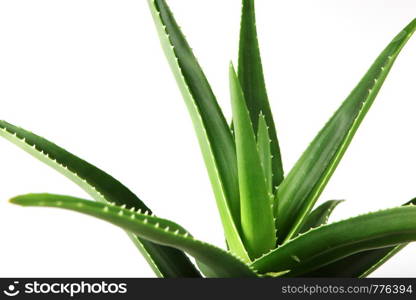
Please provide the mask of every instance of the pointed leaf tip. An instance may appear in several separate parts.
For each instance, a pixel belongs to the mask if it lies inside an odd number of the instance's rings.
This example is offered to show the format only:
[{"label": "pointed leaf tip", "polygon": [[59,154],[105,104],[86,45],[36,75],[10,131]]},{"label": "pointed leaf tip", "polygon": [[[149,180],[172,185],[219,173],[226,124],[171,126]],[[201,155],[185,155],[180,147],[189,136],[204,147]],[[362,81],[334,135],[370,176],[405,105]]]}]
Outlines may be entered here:
[{"label": "pointed leaf tip", "polygon": [[255,4],[253,0],[242,0],[242,10],[239,48],[238,67],[238,76],[244,93],[246,105],[248,109],[255,133],[258,129],[258,118],[260,110],[264,113],[267,123],[270,128],[269,134],[271,139],[272,165],[273,177],[272,175],[273,187],[279,186],[282,180],[284,175],[279,144],[277,136],[277,132],[269,102],[263,71],[260,49],[257,34],[256,21]]},{"label": "pointed leaf tip", "polygon": [[265,177],[258,151],[256,138],[239,80],[232,64],[230,67],[230,80],[231,100],[234,124],[235,137],[240,197],[241,217],[243,240],[251,258],[256,258],[268,251],[275,246],[276,241],[273,214]]},{"label": "pointed leaf tip", "polygon": [[[179,249],[186,252],[205,265],[209,270],[209,275],[216,277],[257,277],[257,275],[249,266],[239,259],[231,254],[221,249],[191,237],[185,229],[179,225],[169,220],[143,214],[133,213],[119,206],[110,206],[105,204],[68,196],[47,194],[30,194],[15,197],[9,200],[13,203],[25,206],[33,206],[52,207],[74,211],[98,218],[120,227],[139,236],[145,240],[149,240],[155,243]],[[131,214],[135,214],[135,218],[131,218]],[[105,207],[109,209],[104,213]]]},{"label": "pointed leaf tip", "polygon": [[240,214],[236,157],[233,136],[209,83],[193,52],[167,3],[163,0],[149,1],[149,6],[165,53],[182,94],[191,117],[197,136],[214,193],[228,245],[233,252],[237,253],[243,257],[247,256],[242,242],[239,235],[240,227]]},{"label": "pointed leaf tip", "polygon": [[279,243],[283,243],[296,236],[309,213],[321,194],[349,146],[354,136],[374,101],[401,50],[416,29],[416,24],[414,20],[396,35],[371,66],[367,72],[311,143],[281,184],[276,197],[278,203],[275,212],[277,219],[279,234]]},{"label": "pointed leaf tip", "polygon": [[[150,210],[147,206],[133,193],[125,186],[117,180],[102,170],[89,163],[42,137],[2,120],[0,123],[0,136],[4,138],[42,162],[48,165],[72,181],[86,191],[95,201],[117,204],[125,204],[130,207],[134,207],[137,209]],[[135,245],[143,255],[157,276],[173,278],[180,277],[201,277],[199,272],[184,253],[175,249],[154,244],[146,240],[141,240],[131,233],[127,233]],[[20,203],[21,198],[13,199],[10,201],[17,201]]]}]

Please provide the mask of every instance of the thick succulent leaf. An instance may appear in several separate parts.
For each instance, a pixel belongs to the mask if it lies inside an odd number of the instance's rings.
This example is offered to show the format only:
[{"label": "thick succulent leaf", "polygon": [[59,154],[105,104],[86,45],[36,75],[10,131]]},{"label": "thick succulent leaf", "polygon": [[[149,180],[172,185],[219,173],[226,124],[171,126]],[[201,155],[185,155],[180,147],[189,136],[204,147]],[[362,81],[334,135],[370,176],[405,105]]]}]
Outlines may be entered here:
[{"label": "thick succulent leaf", "polygon": [[358,128],[373,102],[399,53],[416,28],[416,18],[396,36],[380,55],[363,78],[320,132],[307,149],[282,183],[277,194],[277,213],[278,233],[280,242],[288,240],[294,236],[300,229],[305,218],[314,205],[345,152]]},{"label": "thick succulent leaf", "polygon": [[388,247],[364,251],[352,255],[324,266],[311,272],[302,273],[296,276],[309,278],[310,277],[316,278],[321,277],[329,278],[327,277],[360,278],[367,277],[370,273],[383,264],[391,257],[405,247],[408,244],[399,244],[398,246]]},{"label": "thick succulent leaf", "polygon": [[241,220],[243,237],[248,253],[251,258],[256,258],[267,252],[275,246],[276,242],[276,237],[272,207],[268,191],[264,174],[259,155],[255,135],[245,102],[243,93],[236,73],[232,65],[230,65],[230,85],[236,147],[238,166],[238,173],[240,192]]},{"label": "thick succulent leaf", "polygon": [[129,209],[115,205],[110,205],[81,199],[68,196],[45,194],[30,194],[16,197],[10,200],[12,203],[24,206],[30,206],[53,207],[66,209],[86,214],[111,223],[150,241],[167,246],[174,247],[186,252],[202,263],[209,270],[210,274],[216,277],[256,277],[256,273],[246,264],[240,259],[221,249],[195,239],[184,229],[174,222],[156,217],[140,210],[136,212],[134,209]]},{"label": "thick succulent leaf", "polygon": [[[302,277],[366,277],[378,268],[407,245],[407,244],[401,244],[397,246],[365,251],[361,252],[355,254],[334,262],[309,273],[301,274]],[[416,204],[416,199],[412,199],[412,200],[404,204],[404,206],[412,204]]]},{"label": "thick succulent leaf", "polygon": [[330,200],[318,206],[315,210],[314,210],[310,213],[302,227],[300,231],[300,233],[304,233],[312,228],[314,228],[318,227],[327,223],[329,217],[337,205],[344,201],[342,200]]},{"label": "thick succulent leaf", "polygon": [[259,115],[259,119],[257,135],[257,145],[261,163],[266,181],[266,184],[271,198],[273,193],[272,174],[272,163],[271,146],[271,142],[265,117],[262,113]]},{"label": "thick succulent leaf", "polygon": [[175,20],[168,6],[164,0],[148,0],[160,38],[162,45],[185,101],[194,125],[214,192],[228,244],[231,250],[239,255],[249,259],[239,235],[240,225],[240,215],[237,166],[235,146],[232,134],[208,82],[185,38]]},{"label": "thick succulent leaf", "polygon": [[253,262],[252,266],[261,273],[290,270],[287,276],[293,277],[310,272],[336,261],[359,252],[407,243],[416,240],[416,206],[404,206],[368,214],[356,217],[346,220],[319,227],[301,235],[287,242],[264,256]]},{"label": "thick succulent leaf", "polygon": [[[8,140],[34,157],[48,165],[59,172],[78,185],[83,189],[97,201],[104,202],[108,201],[142,210],[150,210],[139,198],[117,180],[108,174],[49,141],[35,134],[13,125],[4,121],[0,121],[0,136]],[[129,233],[129,236],[138,248],[157,275],[161,277],[200,277],[199,273],[184,253],[175,249],[154,244],[146,240],[141,240]]]},{"label": "thick succulent leaf", "polygon": [[269,133],[271,141],[273,180],[273,187],[278,186],[283,179],[283,170],[279,144],[277,137],[276,130],[267,94],[262,65],[258,40],[257,35],[254,0],[243,0],[239,51],[238,75],[245,97],[246,103],[248,108],[255,132],[257,132],[258,126],[258,117],[261,111],[265,116],[266,122],[269,127]]}]

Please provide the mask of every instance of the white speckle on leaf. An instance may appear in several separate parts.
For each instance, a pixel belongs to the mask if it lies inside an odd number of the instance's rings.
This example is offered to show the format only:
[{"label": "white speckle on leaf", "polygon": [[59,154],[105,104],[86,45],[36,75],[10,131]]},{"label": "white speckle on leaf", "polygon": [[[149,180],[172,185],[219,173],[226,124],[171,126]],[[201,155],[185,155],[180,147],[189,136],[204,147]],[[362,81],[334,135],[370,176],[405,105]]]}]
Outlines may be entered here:
[{"label": "white speckle on leaf", "polygon": [[291,258],[297,262],[300,263],[301,262],[299,258],[300,257],[298,257],[295,255],[291,255]]}]

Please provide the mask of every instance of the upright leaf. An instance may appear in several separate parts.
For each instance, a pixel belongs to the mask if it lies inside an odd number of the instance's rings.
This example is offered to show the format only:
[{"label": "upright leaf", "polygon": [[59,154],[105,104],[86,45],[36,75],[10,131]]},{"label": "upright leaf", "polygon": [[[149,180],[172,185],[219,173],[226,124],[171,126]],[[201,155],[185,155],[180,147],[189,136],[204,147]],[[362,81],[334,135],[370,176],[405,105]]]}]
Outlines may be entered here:
[{"label": "upright leaf", "polygon": [[252,266],[261,273],[272,272],[278,272],[290,270],[285,276],[294,277],[311,272],[331,263],[359,252],[407,243],[416,240],[416,206],[404,206],[368,214],[331,224],[322,226],[300,235],[277,248],[273,250],[268,254],[253,262]]},{"label": "upright leaf", "polygon": [[[374,271],[402,249],[409,244],[405,243],[396,246],[364,251],[341,259],[309,273],[301,274],[302,277],[366,277]],[[416,199],[412,199],[412,200],[404,204],[404,206],[413,204],[414,206],[416,203]]]},{"label": "upright leaf", "polygon": [[331,200],[322,204],[310,213],[302,227],[300,231],[300,233],[304,233],[312,228],[314,228],[318,227],[327,223],[329,217],[337,205],[344,201],[342,200]]},{"label": "upright leaf", "polygon": [[207,80],[186,40],[175,20],[168,6],[164,0],[148,0],[161,41],[164,50],[181,91],[193,122],[217,202],[227,241],[231,251],[244,258],[249,259],[239,235],[240,223],[240,213],[236,156],[234,143],[232,134]]},{"label": "upright leaf", "polygon": [[108,205],[72,197],[68,196],[45,194],[30,194],[16,197],[10,200],[13,203],[24,206],[30,206],[53,207],[66,209],[86,214],[111,223],[155,243],[177,248],[190,254],[197,260],[204,264],[210,274],[216,277],[256,277],[255,272],[246,264],[234,256],[219,248],[195,239],[185,229],[174,222],[149,215],[148,212],[135,211],[114,205]]},{"label": "upright leaf", "polygon": [[282,183],[277,194],[277,213],[278,233],[280,242],[289,240],[299,231],[307,215],[312,208],[345,152],[358,128],[372,104],[400,51],[416,29],[416,18],[396,36],[380,55],[363,78],[306,150]]},{"label": "upright leaf", "polygon": [[241,218],[242,230],[246,247],[251,258],[256,258],[267,252],[275,246],[276,242],[276,237],[272,207],[266,184],[265,177],[258,153],[256,139],[239,81],[232,65],[230,67],[230,81],[231,99],[233,115],[238,167],[238,173],[240,192]]},{"label": "upright leaf", "polygon": [[265,117],[262,113],[259,116],[259,122],[257,136],[257,145],[261,163],[264,173],[268,190],[271,198],[273,193],[272,172],[272,163],[271,146],[271,142]]},{"label": "upright leaf", "polygon": [[255,9],[254,0],[242,0],[242,12],[240,38],[239,53],[238,75],[245,97],[247,108],[248,108],[255,132],[257,132],[258,126],[258,117],[261,112],[265,115],[266,122],[269,127],[269,132],[271,141],[273,180],[273,187],[278,186],[283,179],[283,170],[279,144],[277,137],[275,125],[270,107],[264,78],[256,27]]},{"label": "upright leaf", "polygon": [[[0,122],[0,136],[8,140],[34,157],[48,165],[56,170],[78,185],[83,189],[97,201],[104,202],[114,202],[120,205],[125,205],[130,208],[132,207],[148,211],[150,210],[139,198],[117,180],[98,168],[72,154],[49,141],[39,136],[1,120]],[[200,277],[199,273],[184,253],[175,249],[158,245],[145,240],[142,240],[129,233],[129,236],[138,248],[154,271],[159,277]]]}]

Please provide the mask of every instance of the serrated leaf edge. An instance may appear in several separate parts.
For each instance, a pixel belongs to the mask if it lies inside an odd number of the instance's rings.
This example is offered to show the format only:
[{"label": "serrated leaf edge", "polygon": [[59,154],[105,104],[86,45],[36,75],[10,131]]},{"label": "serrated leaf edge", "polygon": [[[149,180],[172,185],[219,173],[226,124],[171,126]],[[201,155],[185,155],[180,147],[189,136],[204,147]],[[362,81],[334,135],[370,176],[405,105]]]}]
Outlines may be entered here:
[{"label": "serrated leaf edge", "polygon": [[[254,260],[253,260],[251,264],[254,264],[259,261],[266,256],[270,255],[272,252],[279,251],[279,249],[297,240],[310,233],[318,230],[324,227],[326,227],[345,222],[347,222],[358,217],[371,216],[371,215],[383,212],[388,211],[392,209],[399,208],[403,207],[404,206],[400,206],[396,207],[393,207],[385,209],[382,209],[368,213],[365,213],[361,214],[331,223],[327,224],[324,224],[318,227],[312,228],[307,231],[303,233],[300,233],[295,237],[280,245],[276,248],[271,250],[267,253],[264,254],[260,257]],[[416,208],[416,205],[412,204],[408,204],[407,206],[415,206]]]},{"label": "serrated leaf edge", "polygon": [[[343,141],[336,151],[336,152],[328,166],[329,166],[321,180],[312,190],[310,198],[316,200],[314,201],[309,201],[295,225],[293,225],[283,243],[287,243],[300,228],[308,213],[314,205],[317,199],[322,192],[338,165],[357,130],[357,124],[359,125],[368,110],[374,101],[384,81],[379,79],[386,78],[396,58],[391,55],[389,55],[385,60],[383,65],[380,68],[380,72],[374,77],[372,86],[368,90],[367,96],[361,101],[361,106],[358,110],[349,130],[347,132]],[[397,54],[401,49],[397,50]],[[375,93],[372,92],[376,89]],[[386,69],[388,69],[386,73]]]},{"label": "serrated leaf edge", "polygon": [[[24,137],[20,137],[16,132],[12,132],[8,131],[6,127],[0,125],[0,134],[3,133],[4,138],[15,144],[19,143],[22,144],[22,149],[32,155],[33,154],[28,151],[33,150],[42,156],[38,158],[51,167],[56,169],[60,169],[62,174],[67,175],[86,192],[98,202],[105,203],[109,203],[109,201],[97,190],[95,186],[91,184],[84,178],[83,178],[66,166],[58,162],[57,159],[50,157],[50,154],[44,151],[37,148],[36,144],[32,144],[28,143]],[[163,277],[163,275],[155,262],[149,253],[145,249],[143,245],[140,240],[128,233],[129,237],[136,243],[141,250],[142,255],[146,255],[148,262],[152,264],[152,269],[156,272],[159,277]],[[25,147],[32,148],[26,150]]]},{"label": "serrated leaf edge", "polygon": [[[254,267],[244,261],[244,259],[231,251],[226,251],[223,249],[195,238],[186,230],[179,225],[166,219],[160,219],[150,212],[141,210],[127,209],[124,205],[120,206],[113,202],[109,203],[95,202],[79,199],[78,202],[71,203],[71,207],[75,208],[77,212],[84,213],[76,208],[82,209],[88,201],[92,203],[90,204],[102,205],[101,212],[105,214],[112,214],[112,217],[121,219],[125,218],[131,222],[136,222],[143,226],[150,228],[164,234],[169,234],[175,237],[194,242],[204,246],[209,247],[226,255],[232,256],[235,259],[246,266],[257,275],[258,273]],[[68,206],[64,206],[64,201],[60,200],[51,200],[45,201],[39,200],[33,200],[33,204],[26,205],[30,207],[36,206],[45,207],[51,207],[74,210]],[[173,223],[172,226],[167,226],[163,227],[159,224],[163,222],[168,222]],[[20,205],[19,203],[15,203],[14,199],[19,198],[19,196],[10,199],[10,202],[16,204]]]},{"label": "serrated leaf edge", "polygon": [[205,137],[205,141],[208,146],[209,155],[215,166],[216,179],[217,183],[220,188],[219,192],[221,193],[222,201],[226,208],[226,211],[220,211],[223,213],[227,213],[228,225],[233,227],[233,234],[236,240],[238,240],[240,245],[241,257],[244,257],[245,261],[247,262],[251,261],[245,249],[243,242],[241,240],[240,236],[229,207],[225,193],[223,184],[218,170],[217,163],[214,155],[212,151],[212,146],[205,128],[200,112],[193,95],[189,88],[187,82],[180,65],[178,56],[176,53],[175,47],[172,42],[167,27],[164,23],[161,17],[161,13],[158,9],[155,0],[148,0],[151,7],[152,13],[157,14],[157,17],[164,30],[164,36],[165,40],[169,43],[175,62],[178,73],[182,80],[185,84],[183,85],[187,90],[188,95],[195,110],[198,120],[202,126],[200,126]]}]

